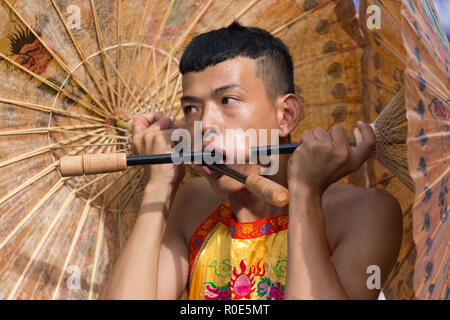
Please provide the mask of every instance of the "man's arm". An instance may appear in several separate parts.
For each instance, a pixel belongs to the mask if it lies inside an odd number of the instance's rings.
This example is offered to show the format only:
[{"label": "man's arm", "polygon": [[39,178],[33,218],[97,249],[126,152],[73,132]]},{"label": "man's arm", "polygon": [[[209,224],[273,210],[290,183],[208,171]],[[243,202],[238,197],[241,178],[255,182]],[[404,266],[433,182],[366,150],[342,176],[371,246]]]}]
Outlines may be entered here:
[{"label": "man's arm", "polygon": [[[342,126],[336,125],[329,132],[317,127],[313,132],[307,131],[302,132],[302,145],[297,148],[290,158],[288,168],[288,179],[289,189],[292,195],[289,208],[288,259],[285,299],[329,299],[368,298],[372,294],[367,294],[366,283],[361,276],[368,265],[379,263],[381,268],[388,269],[395,261],[396,255],[389,251],[389,244],[397,250],[399,243],[394,239],[392,243],[388,240],[379,246],[374,239],[385,234],[374,224],[371,229],[370,223],[361,224],[359,217],[348,222],[354,226],[348,228],[347,236],[335,250],[333,256],[334,264],[327,251],[325,227],[322,206],[322,195],[329,186],[360,167],[367,159],[375,147],[375,134],[369,125],[359,122],[358,126],[364,140],[356,147],[350,147],[348,137]],[[387,201],[380,201],[376,206],[364,207],[369,210],[381,209],[391,215],[399,214],[398,207]],[[371,239],[363,249],[355,247],[362,242],[364,237]],[[348,203],[349,209],[359,201]],[[374,216],[371,212],[364,212],[363,215]]]},{"label": "man's arm", "polygon": [[166,216],[169,209],[172,196],[172,191],[167,188],[161,188],[154,183],[150,183],[145,189],[142,203],[138,217],[131,233],[115,265],[103,290],[101,299],[157,299],[157,294],[160,254],[160,250],[163,237],[163,233],[166,225]]},{"label": "man's arm", "polygon": [[[180,263],[172,260],[174,255],[180,255],[182,260],[187,260],[187,254],[175,223],[178,210],[172,210],[172,203],[179,184],[184,174],[184,167],[171,164],[147,166],[146,170],[149,177],[149,182],[145,188],[142,202],[135,225],[115,265],[103,290],[101,298],[106,299],[155,299],[159,297],[158,282],[161,273],[167,281],[164,286],[171,288],[168,295],[167,290],[163,291],[165,297],[177,298],[176,293],[184,280],[175,276],[179,274],[167,274],[161,271],[166,271],[168,265]],[[148,113],[137,116],[134,120],[133,147],[138,155],[164,153],[170,149],[170,143],[167,139],[173,126],[170,120],[154,113]],[[163,242],[167,220],[169,220],[169,225]],[[182,264],[187,270],[186,263]]]},{"label": "man's arm", "polygon": [[377,189],[373,189],[365,192],[363,197],[352,203],[351,213],[345,216],[347,225],[346,230],[330,258],[327,247],[321,200],[318,196],[310,193],[306,190],[300,189],[295,191],[295,200],[291,203],[293,214],[289,215],[288,269],[285,299],[376,299],[380,290],[370,289],[367,285],[367,279],[371,276],[367,272],[368,266],[379,266],[381,273],[380,285],[383,284],[395,263],[401,242],[402,228],[402,220],[401,209],[394,197],[386,192]]}]

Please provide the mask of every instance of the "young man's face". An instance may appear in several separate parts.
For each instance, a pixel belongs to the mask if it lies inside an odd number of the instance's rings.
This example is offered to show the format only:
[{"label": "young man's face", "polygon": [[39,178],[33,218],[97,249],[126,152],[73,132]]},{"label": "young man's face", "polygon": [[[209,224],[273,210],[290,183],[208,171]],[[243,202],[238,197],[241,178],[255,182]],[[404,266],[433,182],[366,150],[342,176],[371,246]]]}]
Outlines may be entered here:
[{"label": "young man's face", "polygon": [[[260,166],[253,164],[236,164],[236,157],[237,153],[244,154],[248,161],[250,146],[271,144],[270,137],[271,129],[278,129],[279,124],[276,109],[267,95],[262,78],[258,77],[256,60],[244,57],[237,57],[206,68],[199,72],[189,72],[183,75],[183,96],[181,100],[181,107],[185,115],[186,127],[194,138],[194,121],[201,121],[203,131],[206,135],[203,142],[203,148],[220,150],[229,155],[234,151],[234,164],[227,163],[230,167],[247,174],[260,174]],[[195,165],[209,181],[213,189],[219,193],[231,193],[245,188],[242,184],[227,176],[220,175],[201,165]],[[227,129],[240,129],[244,132],[249,129],[253,129],[259,138],[259,129],[267,129],[266,142],[258,138],[252,144],[248,138],[244,139],[245,143],[239,142],[235,135],[227,134]]]}]

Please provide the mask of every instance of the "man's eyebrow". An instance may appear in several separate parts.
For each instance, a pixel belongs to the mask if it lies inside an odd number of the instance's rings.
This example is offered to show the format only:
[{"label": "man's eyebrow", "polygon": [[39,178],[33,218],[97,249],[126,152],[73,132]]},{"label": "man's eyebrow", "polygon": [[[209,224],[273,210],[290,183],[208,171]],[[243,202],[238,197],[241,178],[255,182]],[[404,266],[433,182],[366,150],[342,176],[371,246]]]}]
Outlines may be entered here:
[{"label": "man's eyebrow", "polygon": [[214,89],[213,94],[213,95],[217,95],[227,90],[235,88],[242,89],[240,90],[246,91],[241,85],[235,84],[230,84]]},{"label": "man's eyebrow", "polygon": [[182,102],[200,102],[200,99],[194,96],[182,96],[180,100]]},{"label": "man's eyebrow", "polygon": [[[229,84],[217,88],[213,90],[213,95],[217,95],[221,93],[230,89],[236,88],[246,91],[241,85],[235,84]],[[181,97],[180,100],[182,103],[185,102],[201,102],[201,99],[197,97],[193,96],[186,95]]]}]

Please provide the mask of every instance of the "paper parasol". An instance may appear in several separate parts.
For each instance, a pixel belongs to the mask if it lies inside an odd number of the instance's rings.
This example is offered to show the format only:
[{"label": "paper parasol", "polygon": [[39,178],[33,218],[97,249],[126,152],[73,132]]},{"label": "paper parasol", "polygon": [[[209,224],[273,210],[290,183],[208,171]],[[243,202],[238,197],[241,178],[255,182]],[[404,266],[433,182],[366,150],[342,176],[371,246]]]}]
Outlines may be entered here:
[{"label": "paper parasol", "polygon": [[[305,114],[293,136],[298,139],[302,130],[320,126],[326,129],[339,122],[350,134],[358,120],[373,121],[403,84],[409,60],[403,44],[400,9],[413,1],[360,1],[359,20],[352,1],[322,0],[281,1],[269,0],[231,1],[193,0],[189,1],[55,0],[11,1],[1,1],[0,14],[0,151],[0,191],[0,297],[16,299],[86,299],[96,298],[133,225],[142,195],[143,169],[135,167],[124,172],[85,177],[62,178],[58,170],[59,159],[67,155],[130,151],[130,122],[134,114],[151,110],[161,112],[173,118],[180,118],[179,101],[181,85],[178,63],[184,47],[195,35],[227,25],[235,20],[247,25],[262,27],[284,40],[291,52],[295,67],[296,93],[303,102]],[[388,298],[410,298],[414,295],[412,281],[414,272],[415,250],[411,229],[413,193],[377,161],[372,161],[343,181],[358,185],[383,187],[395,195],[402,205],[405,223],[404,238],[398,262],[385,289]],[[442,129],[432,129],[439,135],[429,135],[428,151],[416,148],[407,157],[411,163],[429,151],[436,163],[446,160],[430,140],[441,140]],[[382,10],[382,28],[375,31],[367,29],[365,8],[376,3]],[[433,194],[428,205],[440,203],[437,195],[443,179],[426,181]],[[429,273],[434,282],[443,272],[437,262]],[[430,224],[426,232],[443,232],[443,227]],[[411,88],[406,82],[406,95],[409,110]],[[437,258],[445,245],[436,241]],[[435,224],[436,211],[429,211],[430,220]],[[423,205],[416,201],[414,211],[420,211]],[[426,79],[429,66],[423,68],[422,76]],[[425,110],[432,100],[423,99]],[[443,91],[448,97],[448,90],[443,81]]]},{"label": "paper parasol", "polygon": [[449,202],[448,190],[449,186],[450,156],[450,109],[449,78],[450,46],[447,38],[440,24],[438,16],[431,1],[406,1],[402,9],[402,27],[404,44],[407,52],[406,69],[406,104],[408,112],[409,131],[408,136],[408,154],[410,173],[414,181],[416,190],[413,207],[413,235],[417,253],[413,280],[416,297],[420,299],[450,299],[450,271],[449,267],[450,225],[448,220]]}]

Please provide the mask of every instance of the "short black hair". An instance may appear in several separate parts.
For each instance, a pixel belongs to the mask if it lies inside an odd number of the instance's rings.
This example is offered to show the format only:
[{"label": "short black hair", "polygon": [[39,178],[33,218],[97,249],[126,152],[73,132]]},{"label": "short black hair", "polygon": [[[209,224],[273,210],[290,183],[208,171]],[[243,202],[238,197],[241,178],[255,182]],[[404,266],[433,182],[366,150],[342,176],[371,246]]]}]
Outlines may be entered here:
[{"label": "short black hair", "polygon": [[257,75],[263,80],[268,97],[273,101],[277,97],[282,94],[295,93],[292,58],[287,47],[282,40],[272,35],[267,31],[260,28],[243,26],[235,21],[228,26],[201,34],[192,39],[186,48],[181,58],[180,65],[180,72],[183,74],[190,72],[197,72],[219,63],[239,56],[251,58],[257,60]]}]

